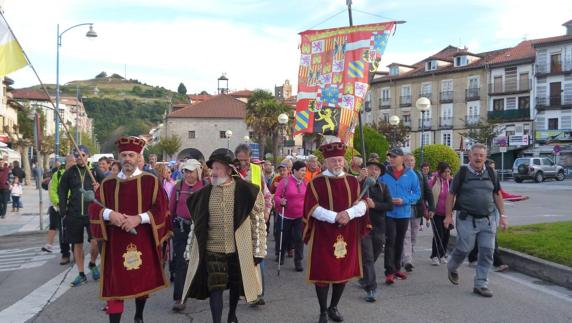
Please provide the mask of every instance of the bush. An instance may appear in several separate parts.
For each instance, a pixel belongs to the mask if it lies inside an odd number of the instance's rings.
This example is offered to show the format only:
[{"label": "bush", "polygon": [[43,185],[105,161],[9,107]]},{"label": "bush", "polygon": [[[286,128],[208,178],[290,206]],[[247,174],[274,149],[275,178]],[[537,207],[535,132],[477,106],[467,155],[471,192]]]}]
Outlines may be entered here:
[{"label": "bush", "polygon": [[[446,162],[451,166],[452,173],[456,173],[460,167],[460,161],[459,157],[455,151],[451,148],[447,146],[439,144],[433,144],[424,146],[424,162],[429,163],[431,171],[435,171],[439,162],[442,161]],[[421,165],[421,150],[422,149],[418,148],[413,152],[417,162],[416,165],[419,169]]]},{"label": "bush", "polygon": [[[365,146],[367,157],[372,153],[377,153],[383,161],[383,156],[386,156],[387,152],[389,148],[389,144],[385,136],[373,128],[366,126],[363,129],[365,141]],[[361,141],[359,131],[357,128],[355,134],[353,141],[355,148],[361,151]]]}]

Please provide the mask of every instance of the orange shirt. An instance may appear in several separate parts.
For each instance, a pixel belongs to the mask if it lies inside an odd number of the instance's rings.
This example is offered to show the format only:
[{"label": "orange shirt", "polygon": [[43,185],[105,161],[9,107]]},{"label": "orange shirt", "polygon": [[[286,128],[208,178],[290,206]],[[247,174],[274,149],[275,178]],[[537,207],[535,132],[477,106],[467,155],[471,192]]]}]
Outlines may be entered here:
[{"label": "orange shirt", "polygon": [[320,173],[321,173],[321,170],[318,168],[316,168],[314,172],[312,172],[307,168],[305,176],[305,182],[308,183],[316,176]]}]

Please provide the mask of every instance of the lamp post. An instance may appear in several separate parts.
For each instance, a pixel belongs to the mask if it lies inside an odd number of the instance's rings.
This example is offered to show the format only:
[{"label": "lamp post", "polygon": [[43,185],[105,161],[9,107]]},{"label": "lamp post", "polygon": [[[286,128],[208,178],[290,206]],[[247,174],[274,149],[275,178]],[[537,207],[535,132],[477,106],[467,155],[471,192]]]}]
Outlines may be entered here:
[{"label": "lamp post", "polygon": [[393,116],[389,118],[389,122],[391,126],[392,124],[392,146],[397,146],[396,141],[396,129],[400,121],[400,119],[397,115],[393,115]]},{"label": "lamp post", "polygon": [[[87,33],[86,32],[86,37],[91,38],[97,37],[97,33],[93,29],[93,23],[83,23],[72,26],[66,29],[60,33],[60,27],[57,23],[57,44],[56,67],[56,109],[59,114],[60,90],[59,72],[60,68],[60,48],[62,45],[62,38],[63,34],[72,29],[78,27],[82,26],[89,25],[89,29]],[[56,161],[60,151],[60,138],[59,125],[60,121],[57,112],[55,118],[55,155]]]},{"label": "lamp post", "polygon": [[429,111],[431,107],[431,103],[429,99],[425,97],[420,97],[416,102],[416,107],[421,113],[421,152],[420,165],[423,164],[424,160],[424,130],[425,112]]},{"label": "lamp post", "polygon": [[41,183],[43,175],[42,173],[43,171],[42,163],[41,163],[39,150],[40,150],[38,138],[39,124],[39,115],[38,111],[36,106],[36,108],[32,108],[28,114],[28,118],[32,120],[34,124],[33,127],[34,144],[33,145],[37,153],[37,158],[36,167],[37,171],[36,178],[36,186],[38,190],[39,198],[39,220],[40,230],[43,230],[42,208],[42,194]]},{"label": "lamp post", "polygon": [[243,141],[248,144],[250,141],[250,137],[247,135],[243,137]]},{"label": "lamp post", "polygon": [[282,157],[284,155],[285,139],[285,128],[288,121],[288,115],[285,113],[281,113],[278,117],[278,123],[280,124],[282,140],[282,146],[281,153]]},{"label": "lamp post", "polygon": [[225,133],[225,135],[227,139],[227,149],[230,150],[230,139],[232,136],[233,132],[231,130],[227,130]]}]

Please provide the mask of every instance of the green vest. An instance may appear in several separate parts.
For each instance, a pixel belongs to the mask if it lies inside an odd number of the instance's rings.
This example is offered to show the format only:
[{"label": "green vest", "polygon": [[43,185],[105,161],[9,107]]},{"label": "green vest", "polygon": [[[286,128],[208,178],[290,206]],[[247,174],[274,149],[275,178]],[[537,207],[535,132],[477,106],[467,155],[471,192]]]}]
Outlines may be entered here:
[{"label": "green vest", "polygon": [[260,166],[252,163],[250,163],[251,181],[251,183],[257,185],[261,190],[262,186],[262,171]]}]

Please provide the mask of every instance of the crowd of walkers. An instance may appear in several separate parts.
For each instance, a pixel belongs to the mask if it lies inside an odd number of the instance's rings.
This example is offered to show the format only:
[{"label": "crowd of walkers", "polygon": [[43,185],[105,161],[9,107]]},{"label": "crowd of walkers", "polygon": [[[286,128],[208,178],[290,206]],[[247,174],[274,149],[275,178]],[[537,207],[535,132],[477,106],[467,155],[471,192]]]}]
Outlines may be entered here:
[{"label": "crowd of walkers", "polygon": [[[315,285],[320,308],[320,323],[330,320],[341,322],[343,317],[337,307],[346,281],[358,277],[367,302],[375,302],[378,290],[375,263],[383,253],[385,284],[394,284],[415,270],[414,254],[418,231],[429,225],[434,233],[429,261],[433,266],[446,265],[449,279],[454,285],[459,283],[458,268],[466,256],[476,268],[474,293],[490,298],[487,275],[492,263],[500,272],[509,269],[499,258],[495,238],[497,226],[507,227],[498,178],[490,161],[486,162],[486,146],[474,145],[470,154],[470,162],[453,176],[451,166],[442,160],[434,170],[425,162],[417,171],[415,156],[397,147],[391,148],[383,160],[373,153],[365,161],[356,155],[347,166],[342,157],[346,147],[338,143],[320,148],[325,158],[322,163],[312,155],[300,159],[288,157],[275,164],[271,161],[252,158],[249,146],[242,143],[233,152],[223,148],[214,151],[208,160],[189,158],[172,163],[157,162],[157,155],[150,155],[147,163],[140,153],[135,154],[135,170],[126,171],[128,155],[116,160],[103,157],[93,165],[86,163],[89,153],[85,145],[66,158],[65,165],[57,165],[52,172],[48,187],[51,204],[47,243],[41,250],[51,253],[58,231],[62,265],[69,265],[71,254],[79,273],[72,283],[74,287],[87,283],[84,267],[84,232],[90,247],[89,269],[93,280],[99,280],[101,276],[97,258],[109,240],[104,231],[96,233],[100,243],[91,237],[94,224],[107,223],[134,230],[111,209],[101,208],[101,215],[94,215],[90,208],[93,198],[86,197],[89,191],[95,191],[100,199],[102,183],[117,179],[119,183],[139,174],[152,174],[165,196],[165,210],[170,232],[160,244],[161,260],[168,263],[170,280],[173,285],[173,311],[184,311],[186,298],[209,298],[213,322],[221,322],[223,289],[230,288],[228,322],[237,322],[236,306],[241,295],[253,306],[265,305],[266,234],[274,235],[274,257],[280,274],[281,266],[292,266],[296,272],[308,271],[306,278]],[[339,266],[352,257],[360,258],[358,270],[347,268],[333,272],[320,266]],[[123,307],[108,301],[106,308],[112,322],[118,322]],[[0,162],[0,195],[6,194],[8,179],[4,165]],[[456,248],[449,254],[449,235],[456,224],[458,232]],[[142,314],[146,298],[136,299],[136,322],[142,322]],[[154,219],[141,216],[139,225],[150,223],[155,231]],[[251,287],[251,277],[260,277],[260,288]],[[330,307],[325,299],[331,283],[333,292]],[[255,262],[246,269],[245,253]],[[334,242],[334,254],[327,256],[321,253],[328,252]],[[12,185],[17,196],[18,181],[16,176]],[[303,266],[317,261],[323,262],[308,269]],[[456,223],[452,221],[453,209],[459,214]],[[6,213],[5,206],[0,205],[0,216]],[[331,239],[324,242],[325,249],[320,249],[321,239]],[[356,229],[348,233],[353,222]],[[119,145],[118,149],[133,149]],[[287,263],[286,258],[292,258],[292,264]],[[17,198],[12,205],[19,206]]]}]

